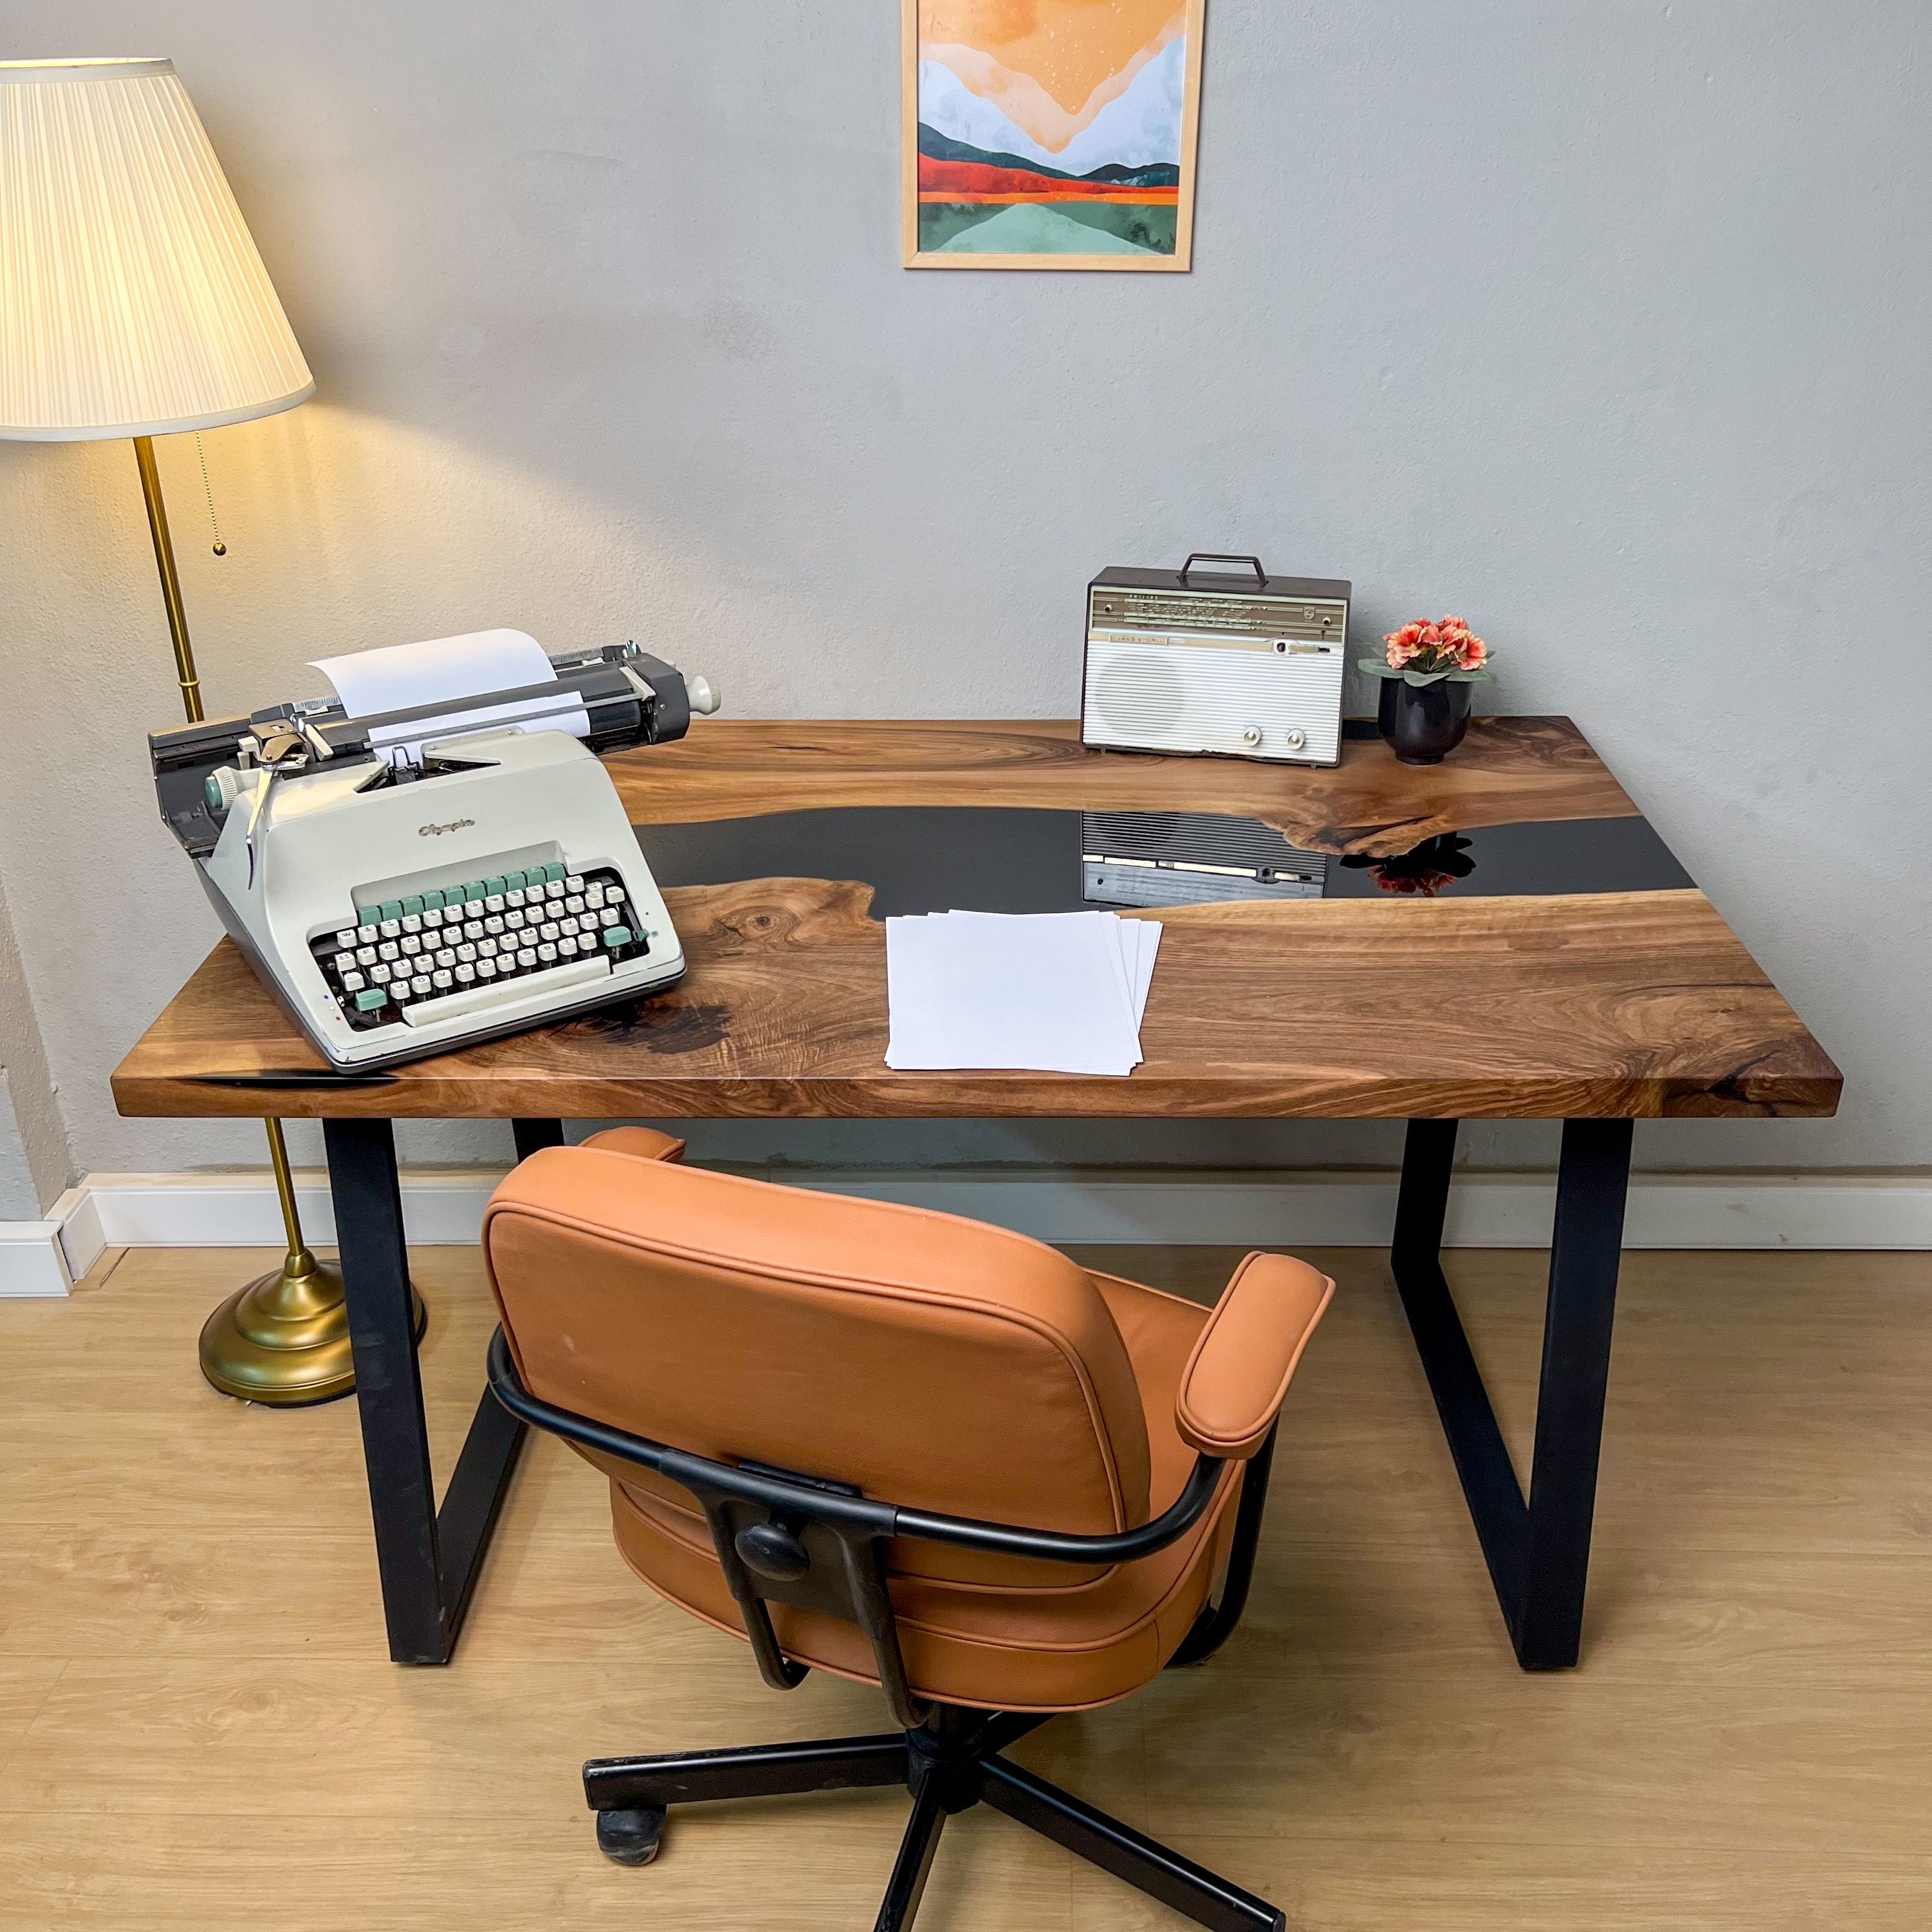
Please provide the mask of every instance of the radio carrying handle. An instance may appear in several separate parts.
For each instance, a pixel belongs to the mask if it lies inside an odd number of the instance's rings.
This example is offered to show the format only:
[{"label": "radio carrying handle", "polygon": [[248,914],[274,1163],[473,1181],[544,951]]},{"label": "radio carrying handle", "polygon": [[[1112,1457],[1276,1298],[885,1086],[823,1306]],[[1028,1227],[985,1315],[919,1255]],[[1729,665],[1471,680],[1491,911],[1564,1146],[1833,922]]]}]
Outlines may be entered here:
[{"label": "radio carrying handle", "polygon": [[1258,557],[1251,556],[1210,553],[1194,553],[1190,554],[1179,574],[1181,582],[1186,583],[1194,566],[1198,562],[1208,561],[1244,564],[1252,568],[1258,582],[1264,586],[1268,580],[1266,573]]}]

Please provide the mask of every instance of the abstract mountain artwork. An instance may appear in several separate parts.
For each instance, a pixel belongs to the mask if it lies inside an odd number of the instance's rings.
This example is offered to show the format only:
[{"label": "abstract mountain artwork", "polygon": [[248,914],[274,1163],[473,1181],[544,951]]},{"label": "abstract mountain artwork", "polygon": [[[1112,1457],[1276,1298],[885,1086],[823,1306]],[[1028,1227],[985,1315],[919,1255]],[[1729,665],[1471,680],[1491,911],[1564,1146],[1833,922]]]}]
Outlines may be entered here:
[{"label": "abstract mountain artwork", "polygon": [[1190,265],[1204,0],[904,0],[904,260],[909,267],[1186,270]]}]

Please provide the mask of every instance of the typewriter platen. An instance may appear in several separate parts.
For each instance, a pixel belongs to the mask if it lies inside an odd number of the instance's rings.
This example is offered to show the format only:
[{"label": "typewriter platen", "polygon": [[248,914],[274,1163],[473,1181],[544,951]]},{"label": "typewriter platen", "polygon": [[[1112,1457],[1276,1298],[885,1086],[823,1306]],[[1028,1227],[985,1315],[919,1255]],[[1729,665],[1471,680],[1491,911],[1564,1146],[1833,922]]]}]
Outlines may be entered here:
[{"label": "typewriter platen", "polygon": [[[482,727],[427,739],[407,754],[382,747],[380,735],[419,718],[410,710],[355,718],[335,700],[296,704],[152,735],[151,754],[162,817],[189,854],[222,922],[264,982],[336,1070],[377,1069],[662,989],[683,974],[682,949],[599,754],[682,736],[693,711],[718,708],[710,686],[628,644],[551,658],[556,682],[478,695],[476,703],[528,706]],[[544,724],[569,693],[580,700],[590,732],[582,739]]]}]

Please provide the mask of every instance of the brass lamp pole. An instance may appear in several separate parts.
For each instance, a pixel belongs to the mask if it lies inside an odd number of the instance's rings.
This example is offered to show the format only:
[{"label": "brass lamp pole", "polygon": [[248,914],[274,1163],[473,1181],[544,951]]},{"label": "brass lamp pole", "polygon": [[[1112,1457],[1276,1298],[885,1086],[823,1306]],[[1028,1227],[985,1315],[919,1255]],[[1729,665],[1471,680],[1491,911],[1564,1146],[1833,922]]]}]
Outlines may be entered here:
[{"label": "brass lamp pole", "polygon": [[[290,409],[314,394],[314,382],[206,134],[171,62],[164,59],[74,59],[0,64],[0,437],[39,442],[133,438],[184,705],[190,722],[204,716],[153,448],[154,436],[216,428]],[[265,1122],[288,1246],[282,1266],[233,1294],[210,1317],[200,1340],[202,1370],[218,1389],[259,1402],[292,1406],[346,1394],[355,1383],[339,1272],[316,1259],[302,1239],[280,1123]]]},{"label": "brass lamp pole", "polygon": [[[214,1309],[202,1330],[198,1352],[203,1374],[214,1387],[228,1394],[275,1406],[304,1405],[332,1400],[352,1391],[355,1378],[341,1276],[336,1265],[317,1259],[303,1238],[282,1123],[272,1118],[264,1122],[288,1249],[280,1267],[247,1283]],[[152,438],[144,435],[133,439],[185,713],[189,722],[202,722],[204,713]],[[418,1298],[414,1304],[418,1336],[427,1318]]]}]

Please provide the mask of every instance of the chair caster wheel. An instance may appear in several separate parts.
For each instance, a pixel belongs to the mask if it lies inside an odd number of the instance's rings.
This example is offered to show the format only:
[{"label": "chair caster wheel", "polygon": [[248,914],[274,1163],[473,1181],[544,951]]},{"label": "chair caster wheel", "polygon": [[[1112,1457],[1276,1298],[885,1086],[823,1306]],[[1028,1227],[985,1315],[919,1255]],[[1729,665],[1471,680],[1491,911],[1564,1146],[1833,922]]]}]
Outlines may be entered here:
[{"label": "chair caster wheel", "polygon": [[613,1862],[624,1866],[640,1867],[652,1862],[658,1853],[666,1815],[664,1808],[604,1810],[597,1813],[596,1833],[598,1849]]}]

